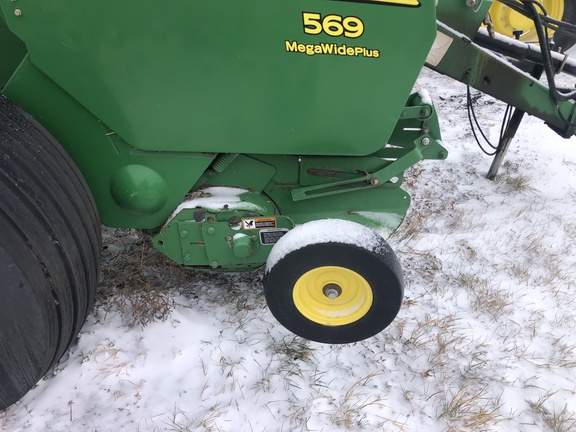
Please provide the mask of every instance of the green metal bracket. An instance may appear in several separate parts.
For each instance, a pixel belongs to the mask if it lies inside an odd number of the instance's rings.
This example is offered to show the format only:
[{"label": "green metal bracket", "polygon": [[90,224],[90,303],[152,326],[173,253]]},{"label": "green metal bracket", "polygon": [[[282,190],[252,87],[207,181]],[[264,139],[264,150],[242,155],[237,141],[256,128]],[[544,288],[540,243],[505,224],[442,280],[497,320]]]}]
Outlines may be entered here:
[{"label": "green metal bracket", "polygon": [[422,103],[422,94],[414,93],[410,97],[392,134],[389,145],[377,152],[373,155],[388,161],[385,167],[370,173],[360,169],[344,171],[336,169],[331,170],[334,174],[343,173],[352,173],[358,175],[356,178],[334,181],[322,184],[300,187],[292,190],[292,200],[299,201],[382,186],[387,184],[399,186],[404,171],[424,159],[444,159],[448,156],[446,149],[441,145],[439,127],[435,111],[432,103]]},{"label": "green metal bracket", "polygon": [[[163,253],[179,264],[203,269],[240,271],[253,269],[264,264],[274,244],[289,230],[295,225],[289,217],[276,214],[277,210],[270,200],[260,194],[247,192],[236,195],[229,194],[220,198],[209,194],[198,193],[196,197],[182,204],[180,209],[165,225],[153,239],[154,246]],[[216,188],[215,190],[232,190],[234,188]]]}]

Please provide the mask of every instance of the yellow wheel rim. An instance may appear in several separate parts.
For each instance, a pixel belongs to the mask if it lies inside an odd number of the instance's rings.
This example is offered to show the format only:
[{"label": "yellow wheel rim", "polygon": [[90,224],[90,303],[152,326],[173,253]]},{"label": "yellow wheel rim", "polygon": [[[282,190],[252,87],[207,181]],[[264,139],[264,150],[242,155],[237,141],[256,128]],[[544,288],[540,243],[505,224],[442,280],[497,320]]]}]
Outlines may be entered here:
[{"label": "yellow wheel rim", "polygon": [[311,270],[303,274],[294,285],[293,294],[294,304],[300,313],[310,320],[316,323],[329,326],[338,326],[352,323],[362,318],[371,308],[373,301],[373,294],[369,283],[359,274],[347,268],[334,266],[323,266]]},{"label": "yellow wheel rim", "polygon": [[[538,38],[533,21],[527,17],[511,9],[499,1],[495,1],[491,7],[489,13],[496,32],[514,38],[513,31],[522,29],[523,33],[519,39],[526,42],[537,42]],[[564,13],[564,0],[541,0],[541,2],[551,18],[561,20]],[[549,29],[549,35],[554,34]]]}]

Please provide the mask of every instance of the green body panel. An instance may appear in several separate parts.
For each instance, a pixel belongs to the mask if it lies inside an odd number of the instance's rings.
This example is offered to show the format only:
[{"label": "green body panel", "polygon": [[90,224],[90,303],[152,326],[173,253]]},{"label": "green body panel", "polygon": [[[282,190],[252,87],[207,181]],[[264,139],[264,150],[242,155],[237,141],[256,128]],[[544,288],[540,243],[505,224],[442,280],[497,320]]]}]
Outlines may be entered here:
[{"label": "green body panel", "polygon": [[[221,0],[215,1],[76,0],[23,3],[0,0],[9,28],[27,44],[31,62],[132,147],[150,151],[286,154],[364,155],[374,153],[387,142],[436,34],[434,2],[424,1],[417,7],[387,3],[320,0],[251,1]],[[328,20],[319,34],[306,34],[305,14],[319,14],[321,21],[328,15],[340,16],[338,24]],[[357,38],[356,31],[335,35],[347,19],[361,19],[364,32]],[[331,50],[337,54],[319,54],[316,50]],[[22,12],[19,17],[13,13],[17,7]]]},{"label": "green body panel", "polygon": [[5,90],[5,94],[35,118],[54,135],[70,155],[81,171],[89,186],[98,208],[103,223],[111,227],[154,228],[162,224],[186,195],[214,158],[215,154],[160,152],[147,152],[131,147],[28,61],[24,61]]}]

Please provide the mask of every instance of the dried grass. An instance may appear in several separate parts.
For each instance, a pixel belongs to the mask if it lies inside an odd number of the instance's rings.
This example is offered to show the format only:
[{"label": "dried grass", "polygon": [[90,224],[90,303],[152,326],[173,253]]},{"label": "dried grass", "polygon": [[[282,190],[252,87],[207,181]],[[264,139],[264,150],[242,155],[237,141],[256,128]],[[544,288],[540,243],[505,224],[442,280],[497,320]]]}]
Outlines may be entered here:
[{"label": "dried grass", "polygon": [[129,327],[144,326],[152,322],[167,320],[176,303],[170,289],[180,282],[184,281],[189,275],[185,270],[170,262],[159,252],[154,249],[148,235],[131,230],[105,231],[104,240],[104,246],[105,252],[102,259],[100,284],[95,303],[95,313],[98,317],[103,310],[105,319],[108,312],[119,310]]}]

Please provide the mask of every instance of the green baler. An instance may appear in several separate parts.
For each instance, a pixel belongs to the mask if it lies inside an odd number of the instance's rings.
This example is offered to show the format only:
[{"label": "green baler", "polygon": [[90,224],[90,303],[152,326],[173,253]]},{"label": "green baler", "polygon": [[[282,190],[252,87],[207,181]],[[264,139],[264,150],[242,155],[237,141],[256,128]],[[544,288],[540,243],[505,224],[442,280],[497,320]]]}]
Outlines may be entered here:
[{"label": "green baler", "polygon": [[[403,298],[403,276],[397,258],[384,239],[400,225],[409,206],[410,196],[400,188],[404,171],[423,159],[446,159],[433,103],[426,92],[411,93],[417,77],[424,64],[451,76],[541,118],[565,137],[573,135],[574,105],[571,94],[545,86],[501,57],[472,40],[485,34],[479,28],[492,2],[407,0],[341,1],[328,0],[173,2],[58,0],[40,3],[29,0],[0,0],[0,89],[0,254],[0,410],[18,400],[58,361],[80,329],[90,309],[97,283],[100,245],[100,220],[107,226],[153,230],[155,247],[182,266],[213,271],[244,271],[266,266],[264,288],[270,310],[283,325],[300,336],[326,343],[349,343],[380,333],[396,317]],[[542,62],[533,66],[533,76],[561,62],[569,70],[572,62],[549,53],[542,39]],[[518,42],[506,45],[518,59],[527,46]]]}]

